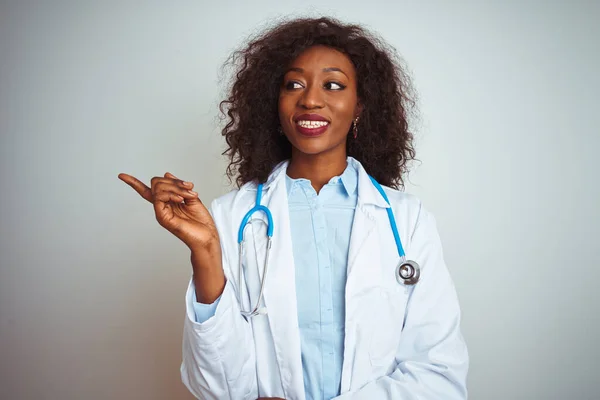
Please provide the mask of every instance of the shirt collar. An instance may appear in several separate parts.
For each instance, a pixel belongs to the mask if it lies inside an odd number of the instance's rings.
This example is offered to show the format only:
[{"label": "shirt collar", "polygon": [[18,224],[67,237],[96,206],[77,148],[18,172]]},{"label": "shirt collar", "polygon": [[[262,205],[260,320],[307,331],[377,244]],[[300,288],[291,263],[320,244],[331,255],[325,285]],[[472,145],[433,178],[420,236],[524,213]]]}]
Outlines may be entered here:
[{"label": "shirt collar", "polygon": [[[390,206],[384,199],[372,183],[367,173],[361,163],[352,157],[348,157],[348,164],[352,166],[357,172],[357,181],[354,190],[358,190],[358,204],[371,204],[388,209]],[[265,183],[264,186],[265,193],[275,189],[275,188],[281,181],[281,179],[287,176],[286,171],[290,160],[284,160],[275,167]],[[254,180],[243,185],[240,189],[242,191],[256,191],[257,185]]]},{"label": "shirt collar", "polygon": [[[351,161],[349,157],[347,160],[347,166],[342,174],[338,176],[332,177],[328,183],[336,183],[340,180],[348,196],[352,195],[356,192],[358,181],[358,171],[355,165]],[[286,173],[286,187],[288,196],[290,195],[294,188],[302,182],[309,182],[304,178],[299,178],[295,179],[290,177]]]},{"label": "shirt collar", "polygon": [[358,180],[358,171],[353,163],[348,159],[347,166],[340,178],[345,189],[347,194],[350,196],[356,192]]}]

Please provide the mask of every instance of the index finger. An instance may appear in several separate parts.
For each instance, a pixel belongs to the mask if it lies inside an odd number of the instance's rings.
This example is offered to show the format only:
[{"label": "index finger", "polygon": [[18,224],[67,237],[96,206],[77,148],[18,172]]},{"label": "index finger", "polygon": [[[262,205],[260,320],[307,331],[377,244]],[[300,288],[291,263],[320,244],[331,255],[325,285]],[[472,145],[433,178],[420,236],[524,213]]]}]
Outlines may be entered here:
[{"label": "index finger", "polygon": [[136,178],[130,175],[124,173],[120,173],[117,177],[126,183],[130,186],[143,197],[143,198],[153,204],[153,198],[152,194],[151,189],[142,182]]}]

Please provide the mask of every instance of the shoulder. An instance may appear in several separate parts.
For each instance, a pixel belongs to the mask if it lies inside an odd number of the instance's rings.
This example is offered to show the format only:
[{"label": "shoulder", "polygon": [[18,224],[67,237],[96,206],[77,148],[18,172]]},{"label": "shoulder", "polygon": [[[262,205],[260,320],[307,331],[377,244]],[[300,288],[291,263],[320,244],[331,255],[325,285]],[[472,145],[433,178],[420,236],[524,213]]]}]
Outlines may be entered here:
[{"label": "shoulder", "polygon": [[419,209],[421,206],[421,200],[415,195],[399,190],[382,185],[383,188],[390,202],[393,207],[405,207],[411,209]]},{"label": "shoulder", "polygon": [[389,200],[390,204],[394,210],[400,210],[402,214],[413,215],[418,215],[423,207],[421,199],[415,195],[399,190],[391,188],[386,186],[382,186]]},{"label": "shoulder", "polygon": [[240,190],[239,189],[235,189],[214,199],[211,203],[211,207],[212,209],[217,208],[230,208],[227,206],[230,206],[240,194]]},{"label": "shoulder", "polygon": [[223,217],[231,214],[232,210],[236,209],[238,205],[247,203],[252,196],[252,199],[255,195],[256,191],[254,189],[254,195],[251,194],[249,190],[248,191],[244,184],[241,189],[235,189],[214,199],[211,203],[210,207],[211,213],[216,214],[221,217]]},{"label": "shoulder", "polygon": [[[210,205],[210,212],[217,223],[224,223],[231,220],[239,221],[247,211],[251,209],[255,204],[257,191],[257,184],[250,182],[237,189],[235,189],[214,199]],[[267,189],[262,192],[267,193]]]},{"label": "shoulder", "polygon": [[436,225],[435,218],[431,212],[426,208],[421,200],[418,196],[399,190],[383,186],[385,192],[390,202],[396,219],[404,222],[407,226],[407,233],[411,238],[418,228],[426,228],[436,230]]},{"label": "shoulder", "polygon": [[[211,209],[220,209],[226,212],[230,212],[241,209],[246,210],[254,204],[256,199],[258,185],[256,181],[249,181],[243,185],[238,189],[233,190],[213,200],[211,205]],[[275,166],[264,185],[263,183],[262,190],[263,196],[266,196],[270,191],[275,189],[281,181],[282,176],[285,176],[285,171],[289,160],[284,160]]]}]

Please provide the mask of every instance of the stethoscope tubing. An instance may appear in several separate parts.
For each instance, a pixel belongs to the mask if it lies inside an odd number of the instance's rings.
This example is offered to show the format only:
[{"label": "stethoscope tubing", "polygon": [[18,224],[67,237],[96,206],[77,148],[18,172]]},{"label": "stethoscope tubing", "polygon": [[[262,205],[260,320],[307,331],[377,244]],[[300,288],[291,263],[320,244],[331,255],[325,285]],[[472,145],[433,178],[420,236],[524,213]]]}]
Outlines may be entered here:
[{"label": "stethoscope tubing", "polygon": [[[238,232],[238,250],[239,254],[238,277],[238,291],[240,304],[242,300],[242,285],[243,265],[242,261],[244,246],[244,232],[247,225],[253,214],[257,212],[263,212],[267,218],[267,246],[262,276],[260,278],[260,289],[259,296],[254,307],[249,311],[241,310],[242,314],[247,318],[262,314],[266,314],[266,309],[260,306],[264,293],[265,281],[267,274],[270,253],[272,245],[272,239],[274,228],[273,217],[268,207],[261,205],[263,184],[257,185],[257,192],[255,206],[245,214],[241,222]],[[420,280],[420,266],[414,261],[410,260],[406,260],[405,252],[400,237],[391,205],[389,200],[382,187],[373,177],[369,175],[371,181],[388,205],[386,210],[400,259],[395,271],[395,275],[398,283],[408,285],[414,285]]]}]

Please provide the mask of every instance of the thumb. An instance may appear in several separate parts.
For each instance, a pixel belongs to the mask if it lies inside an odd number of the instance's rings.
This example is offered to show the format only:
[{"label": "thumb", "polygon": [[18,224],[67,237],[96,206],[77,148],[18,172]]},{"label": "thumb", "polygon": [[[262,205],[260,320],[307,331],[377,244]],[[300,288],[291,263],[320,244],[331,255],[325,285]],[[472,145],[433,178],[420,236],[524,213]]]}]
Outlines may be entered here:
[{"label": "thumb", "polygon": [[203,205],[203,204],[199,197],[197,196],[193,198],[184,198],[184,203],[188,206],[193,207],[197,207],[200,205],[204,206]]},{"label": "thumb", "polygon": [[202,220],[212,219],[212,217],[204,204],[198,196],[191,198],[184,198],[184,203],[189,212],[193,214],[196,217]]}]

